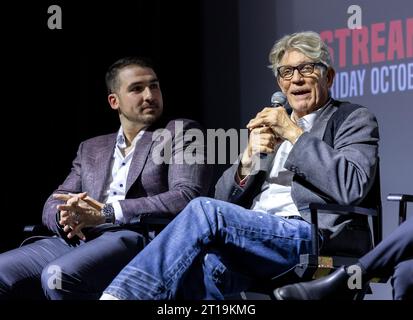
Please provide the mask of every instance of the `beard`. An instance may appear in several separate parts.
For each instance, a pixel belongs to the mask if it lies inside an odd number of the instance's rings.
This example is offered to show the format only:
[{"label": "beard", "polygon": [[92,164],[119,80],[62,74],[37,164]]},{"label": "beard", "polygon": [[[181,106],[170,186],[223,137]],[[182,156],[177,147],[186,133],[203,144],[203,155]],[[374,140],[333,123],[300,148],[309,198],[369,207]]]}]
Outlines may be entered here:
[{"label": "beard", "polygon": [[149,126],[153,124],[161,117],[162,113],[162,108],[158,106],[157,107],[151,110],[151,112],[145,114],[143,110],[142,109],[140,113],[127,113],[123,112],[119,109],[118,109],[120,117],[121,116],[122,116],[128,120],[128,121]]},{"label": "beard", "polygon": [[155,113],[157,114],[141,115],[136,118],[138,118],[137,120],[142,123],[146,125],[151,125],[157,121],[160,118],[161,114],[162,113]]}]

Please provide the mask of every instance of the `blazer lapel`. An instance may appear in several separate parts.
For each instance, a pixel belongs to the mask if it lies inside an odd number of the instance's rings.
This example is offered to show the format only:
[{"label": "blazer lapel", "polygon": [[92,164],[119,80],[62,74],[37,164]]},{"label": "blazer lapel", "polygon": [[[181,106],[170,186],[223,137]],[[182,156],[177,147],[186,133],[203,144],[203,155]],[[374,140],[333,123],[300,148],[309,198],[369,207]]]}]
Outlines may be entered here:
[{"label": "blazer lapel", "polygon": [[[315,136],[321,139],[323,138],[324,134],[327,124],[328,120],[331,118],[332,114],[336,111],[337,107],[336,108],[333,98],[328,103],[328,104],[316,120],[317,125],[313,125],[312,129],[310,131],[311,135]],[[276,153],[277,152],[266,155],[266,157],[260,158],[260,171],[268,172],[271,171],[272,166]]]},{"label": "blazer lapel", "polygon": [[96,169],[94,173],[94,192],[96,199],[102,200],[104,191],[103,188],[107,180],[110,173],[111,164],[113,156],[115,144],[116,144],[116,134],[108,136],[108,140],[106,144],[99,149],[98,153],[95,159],[95,165]]},{"label": "blazer lapel", "polygon": [[136,180],[140,174],[145,164],[150,151],[152,145],[154,141],[152,140],[153,132],[151,131],[145,131],[139,141],[137,141],[135,148],[134,153],[128,174],[126,186],[126,195],[132,185]]},{"label": "blazer lapel", "polygon": [[328,104],[315,121],[314,125],[310,131],[311,135],[312,135],[320,139],[322,139],[324,135],[327,124],[333,113],[336,111],[337,107],[336,107],[333,99],[331,99],[328,103]]}]

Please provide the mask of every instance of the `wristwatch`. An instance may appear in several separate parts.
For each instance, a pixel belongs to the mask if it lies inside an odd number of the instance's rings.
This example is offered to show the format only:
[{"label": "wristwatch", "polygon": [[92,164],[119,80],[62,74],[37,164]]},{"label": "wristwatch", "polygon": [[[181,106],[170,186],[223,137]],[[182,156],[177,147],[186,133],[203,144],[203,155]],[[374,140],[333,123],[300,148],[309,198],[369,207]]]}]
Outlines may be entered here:
[{"label": "wristwatch", "polygon": [[111,203],[106,203],[103,207],[101,211],[105,218],[105,222],[108,223],[112,223],[112,225],[115,221],[115,214],[114,209]]}]

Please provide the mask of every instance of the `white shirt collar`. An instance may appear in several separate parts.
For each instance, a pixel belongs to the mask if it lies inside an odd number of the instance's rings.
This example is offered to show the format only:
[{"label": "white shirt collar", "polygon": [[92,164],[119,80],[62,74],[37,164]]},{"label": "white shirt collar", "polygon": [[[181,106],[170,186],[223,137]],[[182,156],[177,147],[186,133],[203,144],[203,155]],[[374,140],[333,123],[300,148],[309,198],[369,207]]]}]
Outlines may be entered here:
[{"label": "white shirt collar", "polygon": [[[126,138],[124,135],[123,129],[122,126],[121,126],[117,133],[116,144],[118,148],[123,149],[127,147],[126,142]],[[131,143],[132,147],[135,147],[136,143],[140,138],[143,134],[145,130],[141,130],[135,137]]]},{"label": "white shirt collar", "polygon": [[[324,106],[309,114],[302,117],[297,120],[297,125],[300,127],[306,132],[310,131],[314,123],[317,118],[329,103],[330,103],[331,99],[331,97]],[[293,120],[294,111],[291,116]]]}]

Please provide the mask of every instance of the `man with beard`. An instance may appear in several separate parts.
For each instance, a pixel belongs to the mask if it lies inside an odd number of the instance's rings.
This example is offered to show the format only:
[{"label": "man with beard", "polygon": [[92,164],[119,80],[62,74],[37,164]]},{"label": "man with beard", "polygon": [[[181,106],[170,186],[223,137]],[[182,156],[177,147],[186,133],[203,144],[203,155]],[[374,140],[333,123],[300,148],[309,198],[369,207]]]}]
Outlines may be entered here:
[{"label": "man with beard", "polygon": [[[191,149],[200,141],[178,143],[187,130],[200,128],[196,122],[184,119],[171,121],[165,126],[161,126],[161,117],[163,109],[163,100],[158,78],[149,61],[134,57],[128,57],[119,60],[110,67],[106,75],[106,82],[109,94],[108,99],[111,108],[118,111],[121,125],[118,132],[93,138],[81,143],[70,174],[46,202],[43,211],[43,224],[58,236],[48,237],[7,252],[0,254],[0,299],[27,298],[74,299],[97,299],[115,276],[142,248],[145,240],[137,227],[142,216],[173,217],[182,210],[191,199],[204,194],[208,191],[210,173],[204,161],[187,164],[173,160],[182,159],[186,149]],[[204,159],[204,145],[196,145],[198,161]],[[156,139],[159,132],[169,132],[169,139]],[[171,156],[160,155],[159,150]],[[180,127],[180,132],[174,132]]]}]

